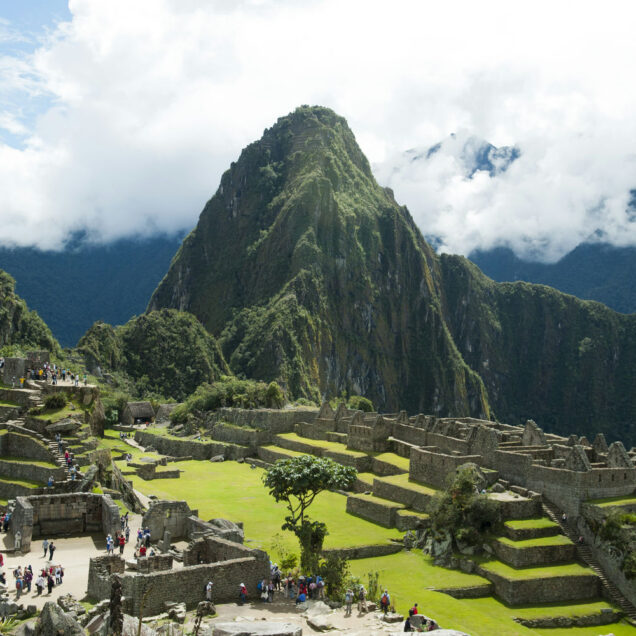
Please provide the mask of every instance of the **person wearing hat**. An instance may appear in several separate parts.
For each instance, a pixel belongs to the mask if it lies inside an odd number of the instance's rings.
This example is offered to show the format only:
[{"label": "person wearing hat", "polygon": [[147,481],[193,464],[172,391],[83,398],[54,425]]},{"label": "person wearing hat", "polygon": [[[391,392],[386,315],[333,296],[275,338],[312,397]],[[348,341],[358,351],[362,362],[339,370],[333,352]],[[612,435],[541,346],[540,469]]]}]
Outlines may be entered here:
[{"label": "person wearing hat", "polygon": [[239,605],[243,605],[246,602],[247,598],[247,590],[244,584],[245,583],[241,583],[239,587]]}]

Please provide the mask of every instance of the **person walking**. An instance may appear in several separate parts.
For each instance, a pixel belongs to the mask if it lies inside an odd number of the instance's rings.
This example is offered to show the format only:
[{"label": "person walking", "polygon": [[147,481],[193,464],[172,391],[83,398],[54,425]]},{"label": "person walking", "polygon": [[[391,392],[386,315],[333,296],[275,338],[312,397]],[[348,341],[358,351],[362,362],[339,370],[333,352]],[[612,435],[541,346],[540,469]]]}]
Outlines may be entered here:
[{"label": "person walking", "polygon": [[54,580],[50,572],[47,576],[47,584],[48,594],[50,595],[52,592],[54,585]]},{"label": "person walking", "polygon": [[351,616],[352,610],[353,595],[353,591],[351,589],[347,589],[345,595],[345,617]]},{"label": "person walking", "polygon": [[45,538],[42,543],[43,550],[44,552],[43,557],[46,558],[48,550],[49,544],[48,540]]},{"label": "person walking", "polygon": [[205,590],[206,600],[210,602],[212,601],[212,595],[213,581],[210,579],[207,584],[206,583]]},{"label": "person walking", "polygon": [[381,597],[380,602],[382,612],[386,615],[388,611],[390,604],[390,596],[387,589],[385,589],[385,590]]},{"label": "person walking", "polygon": [[367,612],[366,597],[366,591],[363,585],[360,585],[360,588],[358,592],[358,613]]},{"label": "person walking", "polygon": [[241,583],[239,587],[239,605],[242,605],[241,606],[246,602],[247,598],[247,590],[244,583]]},{"label": "person walking", "polygon": [[120,555],[123,555],[125,545],[126,541],[124,536],[122,533],[119,538],[119,545]]},{"label": "person walking", "polygon": [[55,552],[56,548],[52,540],[49,545],[49,561],[52,561],[54,552]]},{"label": "person walking", "polygon": [[42,594],[45,584],[45,580],[41,573],[36,580],[36,584],[35,582],[37,592],[36,596],[40,596]]}]

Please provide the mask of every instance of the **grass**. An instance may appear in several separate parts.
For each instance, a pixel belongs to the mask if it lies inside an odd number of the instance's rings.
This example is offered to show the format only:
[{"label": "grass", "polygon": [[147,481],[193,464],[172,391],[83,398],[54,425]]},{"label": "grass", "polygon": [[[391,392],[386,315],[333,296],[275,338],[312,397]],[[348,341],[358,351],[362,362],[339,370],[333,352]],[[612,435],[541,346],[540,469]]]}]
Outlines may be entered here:
[{"label": "grass", "polygon": [[373,480],[378,477],[372,473],[360,473],[360,471],[357,475],[358,480],[368,486],[368,489],[371,490],[373,485]]},{"label": "grass", "polygon": [[616,507],[632,505],[636,505],[636,495],[629,496],[621,496],[603,499],[590,500],[585,503],[594,505],[605,508],[606,507]]},{"label": "grass", "polygon": [[505,537],[498,538],[498,542],[508,545],[517,549],[520,549],[536,547],[549,546],[572,545],[572,543],[570,539],[563,535],[555,535],[555,536],[535,538],[524,540],[515,541]]},{"label": "grass", "polygon": [[537,519],[532,519],[510,520],[504,523],[505,526],[513,530],[539,529],[548,528],[559,528],[560,526],[549,519],[545,517]]},{"label": "grass", "polygon": [[390,464],[407,473],[409,472],[410,460],[394,453],[381,453],[374,456],[377,460]]},{"label": "grass", "polygon": [[359,493],[349,495],[352,497],[359,500],[368,501],[385,506],[392,508],[403,509],[406,507],[403,504],[397,503],[391,500],[381,498],[373,495],[370,495]]},{"label": "grass", "polygon": [[481,566],[486,570],[512,580],[522,580],[568,576],[570,577],[594,575],[593,571],[576,563],[567,564],[544,567],[514,568],[496,560],[490,560],[481,562]]},{"label": "grass", "polygon": [[[153,494],[162,499],[186,499],[192,509],[198,509],[200,517],[204,519],[219,517],[244,522],[246,545],[271,550],[273,535],[280,535],[283,547],[298,553],[297,539],[291,532],[280,530],[287,512],[284,503],[277,503],[270,497],[261,480],[263,469],[252,469],[249,465],[232,462],[214,463],[191,460],[179,463],[179,468],[183,470],[179,479],[144,481],[136,475],[130,476],[136,489],[147,495]],[[328,525],[329,533],[325,541],[325,547],[349,547],[359,545],[384,543],[401,537],[401,533],[394,529],[387,529],[345,512],[346,497],[335,493],[323,492],[316,499],[309,510],[309,517],[323,521]],[[281,558],[274,551],[272,557]]]},{"label": "grass", "polygon": [[492,597],[473,599],[455,599],[445,594],[432,591],[431,588],[445,589],[486,584],[486,580],[478,576],[433,566],[432,559],[418,551],[405,552],[393,555],[350,561],[351,572],[367,586],[367,573],[379,571],[379,585],[388,589],[399,612],[405,614],[415,601],[419,603],[420,612],[434,617],[442,627],[462,631],[473,636],[565,636],[588,636],[611,633],[617,636],[634,635],[634,628],[625,624],[614,624],[601,627],[539,630],[526,628],[512,621],[517,615],[526,618],[550,616],[570,616],[597,613],[603,608],[611,607],[607,602],[599,601],[566,604],[545,604],[534,606],[510,607]]},{"label": "grass", "polygon": [[52,462],[48,462],[17,456],[0,456],[0,460],[8,462],[33,465],[48,468],[58,468],[58,466]]},{"label": "grass", "polygon": [[314,448],[337,452],[355,457],[363,457],[367,455],[365,452],[351,450],[347,448],[346,444],[324,440],[318,440],[302,437],[294,433],[284,433],[276,436],[276,437],[287,440],[301,443]]},{"label": "grass", "polygon": [[0,401],[0,407],[20,408],[22,406],[18,404],[13,402],[7,401]]},{"label": "grass", "polygon": [[23,486],[29,488],[38,488],[44,486],[45,484],[29,480],[20,479],[12,478],[0,477],[0,482],[5,483],[9,483],[18,485]]},{"label": "grass", "polygon": [[49,410],[31,417],[41,420],[55,422],[67,418],[78,415],[83,418],[84,412],[80,407],[76,406],[72,409],[70,403],[59,409]]}]

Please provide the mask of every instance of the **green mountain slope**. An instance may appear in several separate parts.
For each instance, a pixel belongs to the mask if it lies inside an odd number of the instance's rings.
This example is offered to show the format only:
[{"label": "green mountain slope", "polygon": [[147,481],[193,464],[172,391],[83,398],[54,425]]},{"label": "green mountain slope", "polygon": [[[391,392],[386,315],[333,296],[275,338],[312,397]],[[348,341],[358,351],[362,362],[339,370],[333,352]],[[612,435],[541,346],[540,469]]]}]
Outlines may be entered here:
[{"label": "green mountain slope", "polygon": [[116,327],[100,322],[94,324],[78,343],[78,351],[83,354],[89,368],[94,372],[98,366],[102,370],[122,372],[134,380],[137,390],[141,393],[149,391],[181,401],[201,384],[219,379],[221,375],[230,373],[217,342],[206,331],[193,315],[166,309],[134,318],[124,325]]},{"label": "green mountain slope", "polygon": [[467,363],[480,373],[487,387],[490,400],[496,414],[512,423],[532,418],[554,432],[592,435],[599,430],[636,444],[636,317],[616,313],[600,303],[581,300],[546,286],[523,283],[495,283],[464,257],[443,255],[440,259],[443,275],[445,316],[456,343]]},{"label": "green mountain slope", "polygon": [[636,393],[634,389],[636,354],[636,316],[621,316],[597,303],[585,302],[540,285],[493,283],[465,258],[436,256],[415,226],[409,212],[395,203],[391,192],[378,186],[346,122],[328,109],[303,107],[278,122],[246,150],[223,176],[219,190],[207,204],[194,231],[185,240],[149,304],[149,309],[171,307],[192,312],[218,340],[233,372],[257,379],[281,381],[291,396],[334,396],[344,391],[368,396],[381,409],[456,415],[493,415],[514,424],[530,417],[552,431],[604,432],[636,443]]},{"label": "green mountain slope", "polygon": [[439,297],[440,266],[431,248],[422,238],[407,211],[396,204],[391,192],[378,187],[347,123],[328,109],[304,107],[281,119],[259,141],[248,146],[222,178],[220,188],[204,209],[196,229],[187,237],[150,302],[149,309],[171,307],[192,312],[219,341],[233,371],[257,379],[281,381],[292,397],[334,395],[343,391],[364,394],[382,409],[404,408],[444,414],[488,415],[488,404],[481,379],[463,362],[443,321]]},{"label": "green mountain slope", "polygon": [[33,349],[44,349],[55,353],[59,352],[60,347],[49,329],[35,311],[30,311],[24,301],[15,292],[15,280],[8,274],[0,269],[0,347],[14,345],[24,350]]}]

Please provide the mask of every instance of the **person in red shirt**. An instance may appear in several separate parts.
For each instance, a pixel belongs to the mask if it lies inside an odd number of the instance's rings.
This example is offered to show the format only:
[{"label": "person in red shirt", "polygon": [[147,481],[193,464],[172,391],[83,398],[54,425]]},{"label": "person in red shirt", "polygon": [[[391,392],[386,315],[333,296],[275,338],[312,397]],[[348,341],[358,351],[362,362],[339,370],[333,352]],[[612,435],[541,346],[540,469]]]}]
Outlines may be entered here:
[{"label": "person in red shirt", "polygon": [[413,616],[418,614],[418,605],[416,602],[413,607],[409,610],[409,616]]},{"label": "person in red shirt", "polygon": [[126,541],[124,535],[122,535],[119,537],[119,541],[120,555],[123,554]]},{"label": "person in red shirt", "polygon": [[145,557],[146,555],[146,549],[145,545],[142,544],[142,545],[139,550],[139,556],[141,557]]}]

